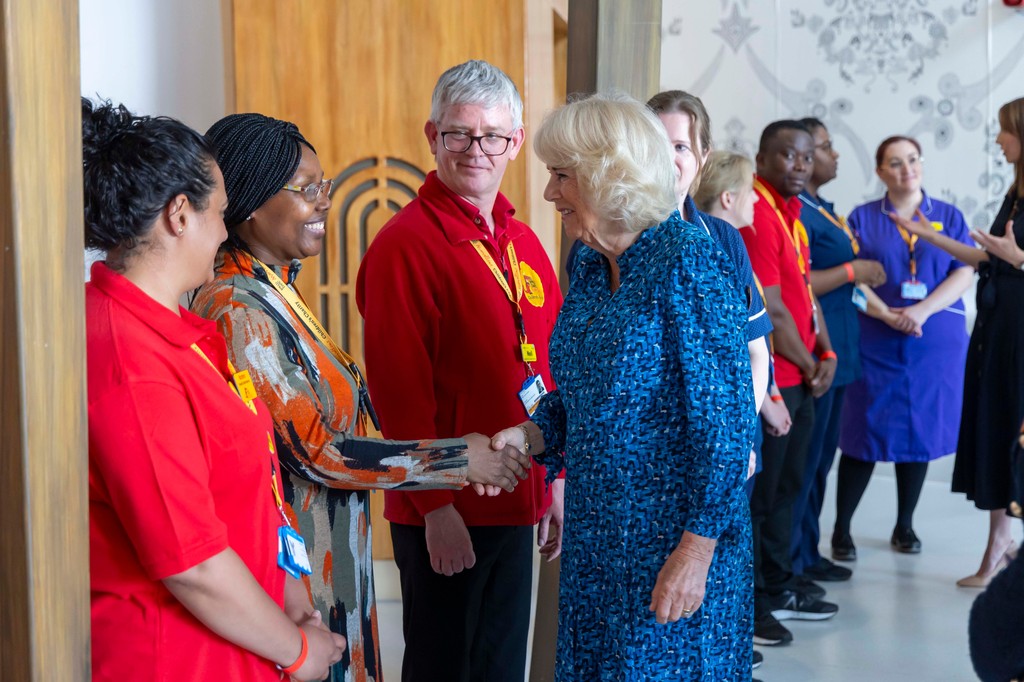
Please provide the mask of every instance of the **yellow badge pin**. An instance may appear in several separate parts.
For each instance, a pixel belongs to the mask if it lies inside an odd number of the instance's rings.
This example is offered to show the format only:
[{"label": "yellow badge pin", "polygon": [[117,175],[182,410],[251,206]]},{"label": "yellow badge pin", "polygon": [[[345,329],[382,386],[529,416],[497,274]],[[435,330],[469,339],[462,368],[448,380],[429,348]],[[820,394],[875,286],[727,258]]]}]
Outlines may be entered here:
[{"label": "yellow badge pin", "polygon": [[540,307],[544,306],[545,296],[543,285],[539,276],[534,269],[524,262],[520,260],[520,268],[523,279],[524,289],[524,293],[529,303],[536,307]]}]

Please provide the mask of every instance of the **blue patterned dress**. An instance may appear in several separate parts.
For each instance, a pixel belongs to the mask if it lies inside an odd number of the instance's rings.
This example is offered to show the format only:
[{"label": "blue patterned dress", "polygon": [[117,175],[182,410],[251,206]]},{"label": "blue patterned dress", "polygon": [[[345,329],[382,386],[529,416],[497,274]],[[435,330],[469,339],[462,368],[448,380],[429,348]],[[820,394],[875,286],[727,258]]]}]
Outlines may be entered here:
[{"label": "blue patterned dress", "polygon": [[[749,358],[744,331],[748,310],[732,264],[703,229],[682,220],[677,211],[664,223],[641,233],[636,242],[618,259],[621,287],[611,294],[606,260],[590,248],[580,249],[580,261],[551,340],[552,373],[560,389],[546,396],[533,418],[544,434],[548,453],[564,452],[567,471],[556,678],[561,682],[645,680],[749,680],[751,663],[753,586],[749,510],[743,487],[755,422]],[[659,626],[648,608],[659,570],[686,530],[719,540],[710,569],[704,606],[691,618]],[[554,476],[563,457],[547,453],[539,458]]]}]

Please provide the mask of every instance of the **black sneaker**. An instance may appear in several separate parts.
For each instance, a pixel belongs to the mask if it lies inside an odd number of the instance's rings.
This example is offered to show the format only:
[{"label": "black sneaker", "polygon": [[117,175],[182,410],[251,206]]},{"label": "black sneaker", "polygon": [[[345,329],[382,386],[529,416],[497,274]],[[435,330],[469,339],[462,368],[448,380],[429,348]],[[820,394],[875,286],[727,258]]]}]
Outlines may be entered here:
[{"label": "black sneaker", "polygon": [[856,548],[849,533],[842,536],[833,534],[831,542],[832,552],[832,557],[834,560],[851,562],[857,560],[857,553]]},{"label": "black sneaker", "polygon": [[921,542],[915,532],[910,528],[905,529],[895,528],[890,541],[895,550],[902,553],[915,554],[920,553],[922,548]]},{"label": "black sneaker", "polygon": [[791,632],[780,623],[771,613],[766,611],[763,615],[755,618],[753,640],[754,644],[765,646],[775,646],[787,644],[792,641],[793,637]]},{"label": "black sneaker", "polygon": [[789,619],[817,621],[832,618],[838,611],[838,606],[832,603],[812,598],[798,591],[788,590],[778,595],[770,597],[769,602],[772,616],[781,621]]},{"label": "black sneaker", "polygon": [[764,657],[759,651],[754,650],[753,653],[752,669],[756,669],[762,665]]},{"label": "black sneaker", "polygon": [[799,575],[794,578],[792,589],[814,599],[823,599],[826,595],[826,590],[814,582],[805,575]]},{"label": "black sneaker", "polygon": [[803,575],[811,580],[827,582],[839,582],[849,580],[852,575],[852,570],[838,565],[821,556],[813,566],[805,567],[803,571]]}]

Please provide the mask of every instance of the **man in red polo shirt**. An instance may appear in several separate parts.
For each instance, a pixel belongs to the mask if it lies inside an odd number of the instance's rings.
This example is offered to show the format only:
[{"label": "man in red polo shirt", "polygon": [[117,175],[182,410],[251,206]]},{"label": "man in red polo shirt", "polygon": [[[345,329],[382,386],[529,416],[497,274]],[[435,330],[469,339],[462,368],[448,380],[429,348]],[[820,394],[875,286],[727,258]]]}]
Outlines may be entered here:
[{"label": "man in red polo shirt", "polygon": [[[473,431],[491,434],[525,419],[541,386],[553,390],[548,364],[548,342],[561,302],[560,289],[548,256],[531,228],[513,218],[514,208],[498,190],[506,168],[523,146],[522,102],[513,82],[494,65],[472,60],[444,72],[435,88],[425,133],[437,163],[414,199],[386,224],[366,252],[357,280],[357,303],[364,318],[367,378],[385,438],[438,437]],[[385,515],[391,522],[396,561],[401,574],[405,647],[403,681],[523,681],[531,600],[532,526],[541,521],[542,553],[558,555],[561,533],[561,481],[553,484],[554,505],[543,481],[544,469],[536,464],[513,493],[484,498],[471,491],[385,492]]]},{"label": "man in red polo shirt", "polygon": [[824,323],[809,285],[810,259],[806,233],[799,219],[802,205],[798,196],[812,175],[814,146],[812,136],[800,122],[784,120],[771,123],[762,134],[756,161],[755,191],[758,195],[753,224],[741,230],[755,274],[763,284],[766,305],[774,327],[775,379],[793,421],[787,436],[773,436],[765,428],[762,455],[764,470],[756,477],[750,505],[754,546],[755,600],[755,643],[765,645],[785,644],[793,637],[779,621],[785,619],[820,620],[831,618],[839,607],[821,599],[825,591],[813,583],[793,575],[790,551],[794,500],[801,487],[808,447],[813,427],[813,399],[828,390],[837,365]]}]

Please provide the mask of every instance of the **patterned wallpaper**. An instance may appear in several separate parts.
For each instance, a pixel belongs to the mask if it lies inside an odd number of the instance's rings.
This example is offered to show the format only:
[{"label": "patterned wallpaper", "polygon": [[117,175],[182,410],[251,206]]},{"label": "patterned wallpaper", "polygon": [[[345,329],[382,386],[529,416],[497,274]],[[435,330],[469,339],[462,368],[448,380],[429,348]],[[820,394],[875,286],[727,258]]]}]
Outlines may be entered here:
[{"label": "patterned wallpaper", "polygon": [[916,136],[924,150],[926,192],[959,206],[972,226],[987,229],[1013,175],[994,140],[998,127],[996,116],[1000,104],[1024,95],[1024,10],[1006,8],[1000,0],[663,0],[662,87],[684,89],[701,96],[711,115],[715,145],[753,155],[763,126],[774,119],[816,116],[826,122],[840,156],[838,178],[821,190],[845,214],[857,204],[880,196],[883,187],[874,173],[874,153],[879,141],[894,133]]}]

